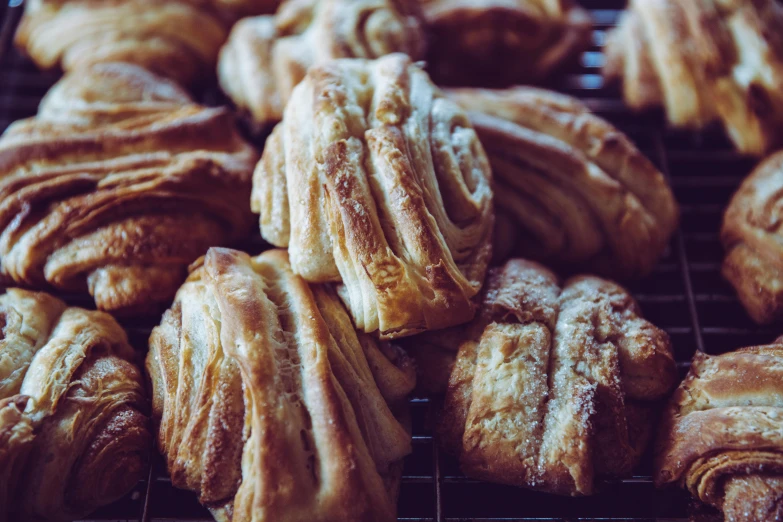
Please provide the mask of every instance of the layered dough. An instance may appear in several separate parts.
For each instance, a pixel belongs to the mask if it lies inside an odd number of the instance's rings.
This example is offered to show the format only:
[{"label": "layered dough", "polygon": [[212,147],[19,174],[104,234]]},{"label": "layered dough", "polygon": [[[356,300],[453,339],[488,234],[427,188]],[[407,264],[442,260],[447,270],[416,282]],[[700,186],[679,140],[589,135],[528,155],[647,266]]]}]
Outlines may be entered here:
[{"label": "layered dough", "polygon": [[740,152],[760,155],[780,145],[783,128],[783,7],[775,0],[632,0],[618,27],[607,41],[605,75],[608,81],[621,81],[626,103],[635,110],[662,106],[673,126],[700,129],[714,122],[720,122]]},{"label": "layered dough", "polygon": [[542,81],[569,61],[574,61],[589,45],[591,40],[592,22],[587,11],[571,0],[420,0],[428,33],[428,69],[436,83],[450,85],[501,86]]},{"label": "layered dough", "polygon": [[121,313],[148,313],[170,300],[186,276],[186,266],[205,252],[209,246],[231,243],[249,232],[252,220],[249,205],[252,170],[257,154],[237,134],[228,110],[198,106],[177,86],[135,66],[124,64],[103,64],[66,76],[47,93],[36,117],[13,123],[0,139],[0,278],[24,286],[90,293],[100,309]]},{"label": "layered dough", "polygon": [[783,519],[783,343],[782,338],[770,345],[746,348],[719,356],[710,356],[699,353],[695,356],[688,376],[671,398],[670,404],[662,420],[659,445],[655,465],[655,479],[658,486],[677,484],[687,489],[699,500],[722,510],[726,519],[735,522],[771,522]]},{"label": "layered dough", "polygon": [[395,417],[416,381],[411,364],[400,350],[355,331],[349,316],[330,286],[309,285],[292,271],[286,251],[271,250],[255,258],[234,250],[213,248],[179,291],[175,301],[151,336],[147,367],[153,386],[153,413],[158,426],[158,444],[165,455],[174,485],[196,491],[218,521],[247,522],[280,521],[320,521],[391,522],[396,520],[396,493],[403,457],[411,451],[410,435]]},{"label": "layered dough", "polygon": [[484,151],[465,113],[438,91],[425,73],[406,56],[395,54],[376,60],[338,60],[311,69],[305,79],[295,90],[282,121],[271,134],[254,175],[252,209],[260,214],[261,233],[268,242],[289,249],[293,270],[311,282],[338,282],[338,293],[348,307],[358,329],[389,339],[470,321],[474,312],[470,299],[480,290],[489,259],[493,218],[490,170]]},{"label": "layered dough", "polygon": [[9,288],[0,298],[0,473],[0,520],[38,520],[67,521],[81,518],[99,507],[113,502],[128,492],[146,473],[151,436],[143,381],[125,332],[109,314],[69,307],[50,295]]},{"label": "layered dough", "polygon": [[423,57],[424,37],[416,3],[412,0],[287,0],[275,15],[243,19],[233,27],[228,41],[221,52],[218,71],[221,87],[239,108],[249,113],[253,122],[259,127],[275,123],[282,118],[283,110],[295,86],[303,79],[308,68],[336,58],[376,58],[395,52],[405,53],[418,60]]},{"label": "layered dough", "polygon": [[576,99],[549,91],[524,87],[503,90],[469,89],[449,89],[447,95],[467,110],[492,165],[497,218],[494,245],[495,259],[502,260],[512,253],[538,260],[567,272],[586,269],[618,279],[630,279],[648,275],[664,251],[677,225],[678,208],[670,187],[664,177],[627,137],[609,123],[593,114]]},{"label": "layered dough", "polygon": [[439,428],[444,448],[458,456],[463,472],[472,477],[567,495],[591,495],[596,476],[627,476],[636,465],[648,439],[652,414],[650,402],[665,396],[676,382],[676,368],[667,334],[642,318],[635,300],[618,285],[589,275],[572,278],[561,286],[553,273],[532,261],[512,260],[492,272],[482,306],[484,311],[464,329],[464,335],[449,383]]}]

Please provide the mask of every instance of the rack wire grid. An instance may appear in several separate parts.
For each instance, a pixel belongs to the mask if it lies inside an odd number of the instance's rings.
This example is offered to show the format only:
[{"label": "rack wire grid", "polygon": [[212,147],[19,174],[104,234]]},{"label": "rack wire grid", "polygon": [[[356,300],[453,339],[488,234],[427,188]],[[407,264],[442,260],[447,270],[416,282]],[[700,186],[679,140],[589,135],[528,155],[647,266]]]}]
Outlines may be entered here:
[{"label": "rack wire grid", "polygon": [[[648,319],[668,331],[683,376],[696,349],[714,355],[748,345],[770,342],[779,333],[769,328],[759,328],[752,323],[719,272],[723,254],[718,235],[722,213],[738,184],[754,168],[754,161],[736,153],[719,128],[697,134],[667,129],[661,114],[635,115],[625,109],[617,90],[605,87],[600,76],[606,32],[616,24],[625,0],[581,0],[594,17],[593,44],[581,61],[551,87],[583,99],[593,110],[623,129],[669,178],[682,210],[681,225],[667,252],[651,276],[630,287]],[[634,477],[602,483],[596,496],[584,498],[564,498],[465,478],[454,459],[440,451],[432,428],[437,411],[437,399],[412,398],[413,452],[406,460],[399,501],[399,520],[438,522],[549,520],[603,520],[670,521],[687,519],[692,508],[688,496],[678,490],[656,490],[651,482],[649,456]],[[41,97],[60,75],[56,72],[41,72],[13,48],[11,41],[21,15],[21,0],[10,0],[8,6],[0,4],[0,131],[15,120],[34,115]],[[88,522],[114,520],[142,522],[208,521],[212,518],[198,503],[195,494],[172,487],[161,458],[154,457],[147,479],[121,500],[94,513]],[[144,350],[152,324],[124,322],[132,341],[140,350]],[[81,296],[64,296],[72,305],[93,306]],[[264,243],[257,237],[247,249],[256,254]],[[206,103],[221,99],[214,92],[206,97]]]}]

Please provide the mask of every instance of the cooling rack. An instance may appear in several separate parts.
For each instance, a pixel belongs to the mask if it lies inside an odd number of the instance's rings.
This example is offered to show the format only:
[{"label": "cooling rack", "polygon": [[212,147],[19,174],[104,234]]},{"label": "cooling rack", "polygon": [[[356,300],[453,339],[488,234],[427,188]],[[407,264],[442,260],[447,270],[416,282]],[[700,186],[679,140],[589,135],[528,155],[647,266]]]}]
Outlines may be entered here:
[{"label": "cooling rack", "polygon": [[[730,286],[719,276],[722,251],[718,236],[722,212],[740,181],[753,169],[754,161],[736,153],[719,129],[697,134],[668,130],[660,114],[634,115],[625,109],[616,90],[604,87],[600,75],[606,31],[616,24],[624,0],[582,0],[582,4],[591,10],[594,19],[593,44],[580,61],[552,87],[583,99],[592,109],[624,130],[669,178],[682,210],[681,226],[652,276],[630,287],[648,318],[671,335],[679,368],[684,375],[695,350],[716,354],[744,346],[769,342],[777,336],[776,330],[755,327],[739,304]],[[432,428],[438,399],[412,398],[413,454],[406,460],[399,502],[399,521],[437,522],[563,520],[673,521],[687,519],[690,509],[688,497],[678,490],[658,491],[653,487],[648,462],[632,478],[602,483],[597,496],[586,498],[565,498],[466,479],[452,458],[440,452]],[[55,72],[41,72],[12,48],[10,41],[21,14],[21,0],[0,1],[0,132],[15,120],[35,114],[39,100],[60,75]],[[123,521],[136,522],[211,521],[208,513],[199,505],[194,494],[173,488],[160,458],[154,458],[147,478],[123,499],[94,513],[88,522]],[[152,324],[125,323],[134,346],[143,351]],[[90,307],[90,302],[75,296],[63,296],[73,304]],[[259,253],[262,243],[258,237],[246,248],[252,253]],[[213,92],[205,101],[210,102],[221,99]]]}]

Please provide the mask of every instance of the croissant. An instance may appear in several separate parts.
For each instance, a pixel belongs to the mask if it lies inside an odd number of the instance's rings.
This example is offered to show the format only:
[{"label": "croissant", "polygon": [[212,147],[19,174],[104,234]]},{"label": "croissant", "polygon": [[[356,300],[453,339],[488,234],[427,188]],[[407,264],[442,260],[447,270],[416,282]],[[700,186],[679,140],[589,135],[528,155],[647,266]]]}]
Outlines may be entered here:
[{"label": "croissant", "polygon": [[648,275],[668,244],[678,222],[678,207],[666,179],[628,138],[606,121],[594,115],[576,99],[546,90],[519,87],[505,90],[463,89],[446,90],[447,95],[467,110],[492,165],[497,213],[494,245],[495,259],[504,260],[511,253],[518,253],[568,272],[585,269],[622,280]]},{"label": "croissant", "polygon": [[780,136],[783,132],[783,7],[775,0],[637,0],[632,0],[618,27],[607,40],[605,74],[608,82],[621,82],[626,103],[634,110],[662,106],[673,126],[700,129],[714,122],[720,122],[737,148],[744,153],[760,155],[782,144]]},{"label": "croissant", "polygon": [[651,401],[665,396],[675,384],[677,374],[668,335],[642,318],[635,300],[617,284],[591,276],[580,276],[570,279],[561,287],[554,273],[533,262],[516,259],[493,271],[483,305],[483,311],[466,330],[449,383],[439,428],[444,448],[458,456],[463,471],[470,477],[568,495],[585,495],[593,493],[595,476],[622,476],[632,472],[649,437]]},{"label": "croissant", "polygon": [[0,139],[0,276],[19,285],[91,293],[99,309],[122,313],[146,313],[169,301],[186,276],[186,266],[203,254],[209,246],[234,241],[248,233],[252,223],[249,201],[252,167],[258,156],[238,135],[228,110],[202,107],[192,102],[180,88],[137,67],[126,64],[103,64],[67,76],[47,93],[36,117],[14,123]]},{"label": "croissant", "polygon": [[263,16],[241,20],[233,28],[226,44],[221,51],[218,66],[218,75],[222,89],[237,106],[250,114],[254,126],[260,128],[280,120],[285,106],[295,86],[303,79],[308,68],[336,58],[375,58],[398,51],[408,54],[415,59],[423,57],[424,38],[415,0],[289,0],[282,4],[275,16]]},{"label": "croissant", "polygon": [[420,0],[429,37],[427,58],[430,73],[437,84],[458,85],[504,86],[512,84],[537,82],[546,78],[570,60],[575,60],[591,43],[592,22],[588,12],[571,0]]},{"label": "croissant", "polygon": [[0,342],[0,520],[37,520],[66,521],[81,518],[101,506],[113,502],[128,492],[146,473],[151,436],[142,376],[134,363],[135,355],[122,328],[106,313],[70,307],[49,295],[10,288],[0,299],[0,318],[4,336]]},{"label": "croissant", "polygon": [[218,521],[249,522],[276,521],[394,521],[401,459],[411,451],[411,438],[392,412],[401,407],[415,380],[411,364],[398,349],[355,331],[335,292],[328,286],[309,285],[292,271],[285,250],[270,250],[255,258],[231,249],[212,248],[178,293],[174,303],[150,338],[150,350],[146,364],[153,388],[153,417],[158,425],[158,444],[166,457],[173,485],[196,491]]},{"label": "croissant", "polygon": [[698,500],[722,510],[728,522],[770,522],[783,520],[783,337],[771,345],[750,347],[719,356],[696,354],[687,377],[672,397],[663,418],[655,464],[655,481],[658,486],[677,484],[689,490]]}]

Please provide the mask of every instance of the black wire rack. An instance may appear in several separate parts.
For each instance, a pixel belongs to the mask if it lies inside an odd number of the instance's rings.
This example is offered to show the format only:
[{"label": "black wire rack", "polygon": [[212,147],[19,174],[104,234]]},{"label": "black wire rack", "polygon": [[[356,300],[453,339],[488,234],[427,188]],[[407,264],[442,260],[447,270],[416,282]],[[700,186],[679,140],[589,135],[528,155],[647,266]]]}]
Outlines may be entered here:
[{"label": "black wire rack", "polygon": [[[582,0],[582,4],[591,10],[594,20],[593,44],[579,63],[551,87],[583,99],[592,109],[624,130],[670,179],[682,211],[681,225],[667,252],[651,276],[631,287],[647,318],[670,333],[679,366],[684,375],[695,350],[716,354],[748,345],[770,342],[781,332],[755,326],[739,304],[731,287],[721,278],[720,269],[723,254],[718,235],[723,210],[743,177],[751,172],[755,161],[737,154],[719,129],[697,134],[667,129],[660,114],[635,115],[625,109],[617,91],[604,86],[599,72],[603,62],[602,49],[608,29],[616,24],[625,0]],[[636,477],[602,483],[596,496],[584,498],[566,498],[477,481],[464,477],[454,459],[440,452],[432,427],[438,400],[423,398],[411,399],[413,423],[413,454],[406,460],[399,502],[399,521],[442,522],[548,520],[601,520],[670,521],[688,519],[690,508],[688,497],[679,490],[656,491],[651,481],[649,463],[641,465]],[[34,115],[41,97],[58,78],[58,72],[40,72],[10,44],[21,14],[20,0],[1,1],[0,11],[0,132],[17,119]],[[147,478],[123,499],[94,513],[88,522],[107,521],[159,522],[212,520],[207,511],[198,504],[195,494],[173,488],[160,458],[154,458]],[[145,350],[151,324],[125,323],[133,344]],[[65,296],[73,305],[92,306],[84,298]]]}]

